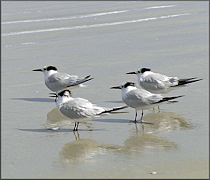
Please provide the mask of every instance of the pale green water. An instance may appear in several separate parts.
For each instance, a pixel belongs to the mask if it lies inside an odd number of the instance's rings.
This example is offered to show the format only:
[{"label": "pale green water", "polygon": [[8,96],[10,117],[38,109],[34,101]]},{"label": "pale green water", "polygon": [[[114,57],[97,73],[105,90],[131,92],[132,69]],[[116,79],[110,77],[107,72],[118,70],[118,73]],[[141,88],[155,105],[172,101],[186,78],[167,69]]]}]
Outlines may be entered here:
[{"label": "pale green water", "polygon": [[[2,2],[2,127],[1,131],[2,143],[2,178],[118,178],[207,178],[209,174],[209,79],[208,71],[209,43],[209,23],[208,2],[117,2],[30,2]],[[61,117],[55,109],[55,102],[47,97],[50,91],[45,87],[43,80],[43,74],[30,71],[35,68],[40,68],[46,65],[55,65],[60,71],[81,76],[92,75],[95,79],[86,83],[87,87],[73,90],[73,96],[85,98],[101,106],[110,107],[123,105],[120,91],[108,89],[127,81],[137,81],[137,77],[125,74],[126,72],[133,71],[140,67],[149,67],[154,71],[172,76],[205,78],[204,80],[172,92],[167,96],[178,95],[186,95],[177,103],[160,105],[161,111],[144,111],[144,121],[154,124],[135,124],[130,121],[134,119],[134,110],[130,108],[125,110],[127,113],[104,116],[80,125],[78,134],[72,133],[73,123],[63,127],[57,131],[45,130],[46,124],[59,123],[66,118]],[[150,172],[156,172],[153,176]]]}]

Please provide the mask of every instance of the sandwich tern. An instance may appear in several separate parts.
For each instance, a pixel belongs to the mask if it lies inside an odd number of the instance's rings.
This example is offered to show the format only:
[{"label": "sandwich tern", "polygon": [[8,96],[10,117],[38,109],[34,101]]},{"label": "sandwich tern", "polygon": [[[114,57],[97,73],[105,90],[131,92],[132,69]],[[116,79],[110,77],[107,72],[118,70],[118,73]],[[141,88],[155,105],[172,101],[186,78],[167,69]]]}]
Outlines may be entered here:
[{"label": "sandwich tern", "polygon": [[148,91],[143,89],[139,89],[135,87],[135,83],[131,82],[127,82],[125,83],[124,83],[120,86],[111,87],[111,89],[121,89],[122,91],[122,96],[121,94],[122,99],[126,105],[127,104],[130,107],[135,109],[136,114],[135,115],[135,121],[133,122],[138,122],[136,121],[137,115],[137,111],[142,110],[142,113],[140,121],[142,123],[143,114],[143,110],[149,109],[154,107],[160,104],[161,103],[177,98],[181,97],[184,95],[180,96],[168,97],[164,97],[160,94],[155,94],[151,93]]},{"label": "sandwich tern", "polygon": [[189,78],[181,79],[177,77],[169,77],[165,75],[159,73],[155,73],[150,70],[152,69],[146,68],[141,68],[134,72],[129,72],[125,74],[136,74],[138,77],[138,82],[142,88],[143,88],[153,93],[166,93],[177,88],[178,87],[191,83],[202,80],[202,79],[193,78]]},{"label": "sandwich tern", "polygon": [[52,91],[57,92],[66,88],[74,87],[76,86],[80,86],[81,88],[81,84],[88,81],[93,79],[94,78],[90,78],[90,75],[83,78],[80,78],[76,75],[70,75],[66,73],[60,73],[58,72],[56,67],[52,66],[46,66],[40,69],[35,69],[31,71],[40,71],[44,73],[45,85]]},{"label": "sandwich tern", "polygon": [[78,98],[75,98],[71,97],[71,91],[67,89],[63,90],[62,90],[56,93],[50,93],[55,95],[49,97],[56,97],[55,101],[56,103],[57,108],[59,109],[61,113],[73,120],[75,121],[75,125],[73,131],[78,131],[78,126],[80,121],[81,122],[93,119],[96,117],[100,117],[98,116],[105,114],[114,113],[115,111],[123,109],[128,107],[129,106],[124,106],[112,108],[109,108],[101,107],[91,103],[91,102],[86,99],[77,97]]}]

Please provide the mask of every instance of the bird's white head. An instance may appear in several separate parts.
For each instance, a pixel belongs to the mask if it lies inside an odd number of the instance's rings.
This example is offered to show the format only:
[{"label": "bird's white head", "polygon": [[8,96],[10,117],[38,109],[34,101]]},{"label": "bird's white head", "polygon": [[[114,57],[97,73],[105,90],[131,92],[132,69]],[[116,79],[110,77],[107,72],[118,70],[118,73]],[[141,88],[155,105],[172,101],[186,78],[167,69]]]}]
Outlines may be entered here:
[{"label": "bird's white head", "polygon": [[[138,81],[141,81],[141,78],[146,75],[148,71],[149,73],[151,69],[147,68],[140,68],[134,72],[129,72],[125,74],[136,74],[138,78]],[[146,74],[145,73],[146,71]]]},{"label": "bird's white head", "polygon": [[57,93],[58,98],[63,98],[61,99],[66,100],[70,98],[71,98],[71,91],[67,89],[63,90],[62,90],[58,92]]},{"label": "bird's white head", "polygon": [[138,74],[136,75],[142,74],[147,71],[151,71],[151,69],[147,68],[140,68],[134,72],[129,72],[125,74]]},{"label": "bird's white head", "polygon": [[31,70],[34,71],[39,71],[44,73],[45,77],[49,77],[51,75],[55,73],[57,73],[57,68],[54,66],[44,66],[43,68]]},{"label": "bird's white head", "polygon": [[54,95],[49,97],[55,97],[56,98],[55,101],[58,108],[59,108],[63,105],[62,104],[70,100],[71,98],[71,91],[67,89],[59,91],[56,93],[49,93]]},{"label": "bird's white head", "polygon": [[136,89],[135,84],[136,83],[130,82],[127,82],[123,83],[123,84],[119,86],[111,87],[111,89],[121,89],[123,94],[125,94],[130,91],[134,89]]}]

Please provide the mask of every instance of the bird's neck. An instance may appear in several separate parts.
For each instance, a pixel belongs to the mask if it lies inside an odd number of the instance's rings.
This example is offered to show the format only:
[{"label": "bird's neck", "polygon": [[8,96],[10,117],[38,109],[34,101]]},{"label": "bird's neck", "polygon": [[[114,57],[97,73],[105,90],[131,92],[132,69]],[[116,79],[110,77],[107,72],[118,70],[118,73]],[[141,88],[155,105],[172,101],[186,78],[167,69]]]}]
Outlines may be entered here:
[{"label": "bird's neck", "polygon": [[137,88],[132,86],[128,86],[128,87],[123,89],[122,92],[122,97],[124,97],[129,91],[137,89]]},{"label": "bird's neck", "polygon": [[56,102],[56,106],[60,109],[61,106],[63,106],[63,104],[71,100],[73,98],[71,97],[61,97],[57,99]]},{"label": "bird's neck", "polygon": [[44,73],[45,79],[46,79],[53,74],[58,73],[57,71],[51,70],[49,71],[45,71]]},{"label": "bird's neck", "polygon": [[144,78],[148,75],[152,74],[154,73],[150,71],[146,71],[143,73],[138,73],[137,75],[139,80],[145,79]]}]

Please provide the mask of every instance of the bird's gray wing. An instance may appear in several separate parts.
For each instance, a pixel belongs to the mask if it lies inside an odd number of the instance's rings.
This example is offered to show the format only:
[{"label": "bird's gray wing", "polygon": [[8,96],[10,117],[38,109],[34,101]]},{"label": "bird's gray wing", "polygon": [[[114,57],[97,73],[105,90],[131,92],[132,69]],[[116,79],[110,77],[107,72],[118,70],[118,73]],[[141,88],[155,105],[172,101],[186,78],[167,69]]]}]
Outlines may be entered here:
[{"label": "bird's gray wing", "polygon": [[82,98],[75,98],[72,100],[68,101],[68,102],[63,104],[63,105],[60,109],[60,110],[62,113],[70,118],[75,119],[81,118],[92,117],[96,115],[94,108],[95,108],[93,104],[87,100]]},{"label": "bird's gray wing", "polygon": [[143,89],[137,89],[132,91],[131,91],[128,93],[127,94],[124,100],[124,101],[127,105],[132,107],[134,108],[140,106],[145,106],[153,104],[161,100],[162,98],[163,97],[159,94],[154,94],[147,91]]},{"label": "bird's gray wing", "polygon": [[157,73],[153,73],[155,74],[150,74],[146,76],[143,80],[144,84],[144,86],[151,88],[160,89],[168,88],[168,87],[172,86],[177,83],[178,79],[177,77],[169,77],[165,75]]},{"label": "bird's gray wing", "polygon": [[167,79],[163,76],[159,74],[155,75],[157,74],[151,74],[147,76],[143,79],[143,81],[146,86],[153,86],[155,88],[164,88],[164,84],[163,81]]},{"label": "bird's gray wing", "polygon": [[94,78],[90,78],[90,75],[87,76],[83,78],[78,78],[74,81],[76,82],[74,82],[69,86],[74,86],[79,85],[85,82],[92,80]]},{"label": "bird's gray wing", "polygon": [[70,75],[66,73],[58,73],[51,75],[49,78],[49,82],[54,82],[59,81],[65,84],[75,83],[74,82],[78,79],[78,76],[76,75]]},{"label": "bird's gray wing", "polygon": [[146,98],[147,100],[147,98],[151,93],[145,90],[141,89],[135,89],[137,90],[133,90],[127,93],[123,99],[123,100],[128,106],[132,107],[140,105],[146,105],[147,103]]},{"label": "bird's gray wing", "polygon": [[54,75],[50,76],[49,81],[54,82],[52,81],[56,82],[55,81],[59,83],[60,86],[64,86],[64,88],[78,85],[93,79],[94,78],[90,78],[90,75],[83,78],[80,78],[76,75],[70,75],[66,73],[55,73],[57,74],[52,74]]},{"label": "bird's gray wing", "polygon": [[151,96],[147,97],[147,100],[149,104],[154,104],[162,100],[163,99],[162,95],[158,94],[152,94]]}]

